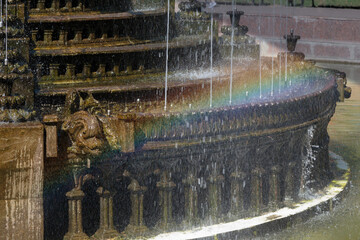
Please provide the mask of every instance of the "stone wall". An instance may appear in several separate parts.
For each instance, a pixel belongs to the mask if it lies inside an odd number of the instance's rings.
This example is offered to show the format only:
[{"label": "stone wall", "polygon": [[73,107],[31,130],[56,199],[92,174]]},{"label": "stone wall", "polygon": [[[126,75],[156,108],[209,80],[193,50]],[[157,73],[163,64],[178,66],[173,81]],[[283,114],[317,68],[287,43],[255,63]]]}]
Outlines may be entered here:
[{"label": "stone wall", "polygon": [[[278,52],[286,50],[286,42],[283,38],[284,35],[289,33],[290,29],[294,29],[296,35],[301,35],[296,50],[304,53],[307,59],[311,59],[321,61],[332,61],[360,63],[360,23],[359,18],[360,14],[360,10],[342,9],[308,8],[293,8],[264,6],[260,7],[254,6],[237,6],[237,9],[245,12],[245,15],[241,17],[240,24],[248,26],[249,30],[248,34],[256,37],[261,44],[262,48],[262,55],[269,56],[275,56]],[[232,8],[231,6],[219,5],[216,9],[217,17],[220,22],[218,26],[225,25],[230,25],[230,18],[224,13]]]}]

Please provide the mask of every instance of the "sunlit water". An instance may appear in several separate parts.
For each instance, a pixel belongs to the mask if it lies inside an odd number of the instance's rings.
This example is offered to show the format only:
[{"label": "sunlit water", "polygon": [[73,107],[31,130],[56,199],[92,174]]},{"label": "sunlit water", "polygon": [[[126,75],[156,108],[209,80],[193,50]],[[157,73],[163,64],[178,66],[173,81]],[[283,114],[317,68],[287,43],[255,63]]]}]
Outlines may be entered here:
[{"label": "sunlit water", "polygon": [[279,232],[260,237],[257,239],[267,239],[271,240],[286,239],[286,240],[293,239],[332,240],[360,239],[360,142],[360,69],[360,65],[321,64],[321,66],[329,67],[343,71],[347,73],[348,80],[348,84],[352,89],[352,97],[344,102],[337,104],[336,112],[331,121],[329,126],[330,142],[330,150],[335,152],[343,157],[350,165],[352,174],[352,178],[350,191],[340,205],[336,206],[332,212],[321,214],[304,223],[298,224]]}]

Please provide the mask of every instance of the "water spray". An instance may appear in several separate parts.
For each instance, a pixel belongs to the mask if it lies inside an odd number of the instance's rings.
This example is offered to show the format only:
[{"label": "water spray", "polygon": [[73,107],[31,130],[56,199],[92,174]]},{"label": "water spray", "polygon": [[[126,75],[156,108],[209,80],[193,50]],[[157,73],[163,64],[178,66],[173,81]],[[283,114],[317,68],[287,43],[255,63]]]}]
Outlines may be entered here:
[{"label": "water spray", "polygon": [[6,8],[5,15],[6,13],[5,19],[6,17],[5,22],[6,26],[5,27],[5,35],[6,33],[5,42],[5,57],[4,64],[7,65],[8,65],[8,1],[6,0],[5,2]]}]

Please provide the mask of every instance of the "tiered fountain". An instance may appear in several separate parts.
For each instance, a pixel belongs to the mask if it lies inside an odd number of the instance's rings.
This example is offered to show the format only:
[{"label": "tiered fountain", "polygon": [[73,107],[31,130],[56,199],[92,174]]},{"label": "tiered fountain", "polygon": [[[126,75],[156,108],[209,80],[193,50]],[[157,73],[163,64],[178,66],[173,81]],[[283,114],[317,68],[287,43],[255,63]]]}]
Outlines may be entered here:
[{"label": "tiered fountain", "polygon": [[[335,71],[317,68],[293,50],[290,39],[299,39],[292,34],[287,36],[289,52],[279,54],[279,58],[288,57],[287,67],[275,62],[276,70],[271,71],[269,59],[259,59],[259,47],[253,38],[247,35],[247,27],[239,25],[241,11],[229,11],[232,25],[221,28],[223,36],[219,38],[217,28],[210,15],[201,11],[202,4],[194,1],[179,4],[180,12],[175,12],[174,1],[165,4],[161,1],[146,1],[147,10],[135,1],[119,6],[114,1],[90,1],[32,0],[25,3],[17,1],[10,5],[15,9],[24,9],[15,13],[31,39],[31,44],[25,41],[22,46],[30,48],[28,62],[35,79],[36,86],[35,107],[45,129],[44,152],[45,189],[44,200],[45,239],[97,239],[151,237],[161,233],[232,221],[241,218],[257,216],[297,202],[305,188],[320,189],[333,178],[329,162],[327,126],[334,111],[338,98],[337,83],[343,83],[346,77]],[[312,150],[313,167],[310,173],[304,171],[304,162],[308,157],[309,145],[318,147]]]}]

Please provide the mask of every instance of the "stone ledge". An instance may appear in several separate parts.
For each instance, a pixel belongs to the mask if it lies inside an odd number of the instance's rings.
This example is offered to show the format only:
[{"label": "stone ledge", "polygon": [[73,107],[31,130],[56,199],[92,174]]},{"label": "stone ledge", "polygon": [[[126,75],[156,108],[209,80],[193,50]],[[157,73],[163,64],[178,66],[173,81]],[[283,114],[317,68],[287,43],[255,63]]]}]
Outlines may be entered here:
[{"label": "stone ledge", "polygon": [[268,213],[257,217],[245,219],[240,219],[236,221],[199,228],[189,231],[161,234],[150,239],[157,240],[168,239],[177,240],[200,239],[204,240],[209,239],[235,239],[235,237],[242,235],[247,235],[262,234],[283,228],[300,221],[303,221],[316,214],[318,214],[324,211],[331,211],[334,205],[338,203],[344,196],[348,189],[350,178],[350,169],[347,163],[339,156],[334,153],[330,153],[331,158],[337,163],[337,172],[340,176],[336,177],[332,182],[327,185],[324,189],[325,194],[321,195],[314,199],[297,203],[291,208],[285,207],[274,212]]}]

